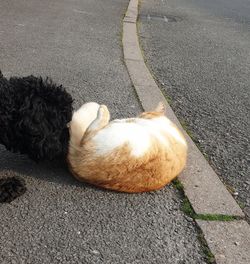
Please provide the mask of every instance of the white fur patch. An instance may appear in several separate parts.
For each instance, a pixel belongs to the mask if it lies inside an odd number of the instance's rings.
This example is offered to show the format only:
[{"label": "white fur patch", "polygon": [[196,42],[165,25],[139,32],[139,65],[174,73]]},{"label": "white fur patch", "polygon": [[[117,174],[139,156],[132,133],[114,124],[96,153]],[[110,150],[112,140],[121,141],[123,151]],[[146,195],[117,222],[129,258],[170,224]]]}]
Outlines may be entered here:
[{"label": "white fur patch", "polygon": [[178,141],[183,144],[186,145],[186,141],[185,140],[181,135],[180,133],[170,120],[168,119],[164,116],[161,117],[153,119],[152,120],[157,127],[159,129],[167,133],[173,137]]},{"label": "white fur patch", "polygon": [[178,141],[186,145],[185,141],[179,133],[177,129],[173,126],[172,122],[165,117],[160,117],[152,119],[134,118],[133,121],[135,122],[126,122],[128,119],[115,120],[108,125],[108,126],[101,130],[94,136],[93,141],[96,147],[96,151],[98,155],[104,155],[109,153],[116,148],[120,147],[128,142],[132,149],[131,155],[138,157],[143,156],[149,149],[151,145],[151,141],[152,137],[156,138],[161,144],[166,146],[166,149],[169,145],[169,141],[166,135],[169,134],[169,136],[174,137]]},{"label": "white fur patch", "polygon": [[109,153],[116,148],[125,144],[125,143],[129,143],[132,148],[132,155],[136,157],[140,157],[147,151],[150,146],[150,134],[144,128],[140,126],[135,123],[128,123],[118,122],[120,123],[114,122],[116,123],[110,123],[110,125],[105,128],[101,130],[94,136],[93,141],[96,147],[97,155],[104,155]]},{"label": "white fur patch", "polygon": [[70,123],[70,140],[73,145],[79,145],[82,138],[86,130],[92,122],[96,119],[98,110],[100,106],[99,104],[92,102],[85,104],[75,112],[74,113],[72,119]]}]

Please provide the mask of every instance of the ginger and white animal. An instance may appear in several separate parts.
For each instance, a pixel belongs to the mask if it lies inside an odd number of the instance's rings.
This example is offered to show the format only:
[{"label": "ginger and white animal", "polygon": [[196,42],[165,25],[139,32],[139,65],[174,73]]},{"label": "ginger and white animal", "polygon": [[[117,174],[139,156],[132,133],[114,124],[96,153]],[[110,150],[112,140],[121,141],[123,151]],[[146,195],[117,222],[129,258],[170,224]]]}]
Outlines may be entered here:
[{"label": "ginger and white animal", "polygon": [[135,118],[121,119],[114,120],[110,122],[110,114],[106,106],[91,102],[85,104],[77,111],[73,115],[72,121],[69,123],[70,131],[70,138],[69,149],[67,158],[70,170],[77,179],[104,188],[124,192],[132,193],[143,192],[161,189],[178,175],[183,169],[186,163],[187,151],[187,145],[183,136],[176,126],[164,115],[165,107],[161,102],[153,112],[144,112]]}]

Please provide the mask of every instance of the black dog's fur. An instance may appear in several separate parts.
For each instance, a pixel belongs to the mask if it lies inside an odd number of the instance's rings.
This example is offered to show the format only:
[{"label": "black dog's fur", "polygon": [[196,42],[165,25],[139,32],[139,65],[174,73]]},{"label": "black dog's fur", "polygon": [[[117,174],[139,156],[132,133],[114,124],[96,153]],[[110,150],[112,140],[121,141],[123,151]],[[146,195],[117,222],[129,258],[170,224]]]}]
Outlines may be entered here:
[{"label": "black dog's fur", "polygon": [[9,80],[4,77],[0,70],[0,144],[3,144],[10,151],[28,155],[31,159],[36,161],[47,160],[52,160],[59,157],[65,157],[67,151],[69,139],[69,131],[67,125],[71,120],[72,116],[72,99],[71,95],[67,93],[63,87],[55,84],[48,78],[44,80],[40,77],[29,76],[20,78],[12,76]]},{"label": "black dog's fur", "polygon": [[10,178],[6,178],[0,179],[0,203],[9,203],[26,192],[26,187],[24,181],[20,178],[16,177],[12,177]]}]

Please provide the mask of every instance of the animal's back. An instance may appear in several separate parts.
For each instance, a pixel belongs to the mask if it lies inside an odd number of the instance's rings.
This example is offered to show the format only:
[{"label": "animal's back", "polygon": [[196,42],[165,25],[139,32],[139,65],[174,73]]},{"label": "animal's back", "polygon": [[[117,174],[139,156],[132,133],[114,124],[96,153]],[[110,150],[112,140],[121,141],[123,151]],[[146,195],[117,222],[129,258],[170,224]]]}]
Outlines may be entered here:
[{"label": "animal's back", "polygon": [[97,132],[87,140],[83,140],[81,148],[70,161],[72,171],[77,178],[102,187],[119,191],[130,192],[140,192],[160,189],[178,175],[185,165],[187,148],[185,140],[176,127],[164,116],[153,118],[139,118],[116,120],[112,122]]}]

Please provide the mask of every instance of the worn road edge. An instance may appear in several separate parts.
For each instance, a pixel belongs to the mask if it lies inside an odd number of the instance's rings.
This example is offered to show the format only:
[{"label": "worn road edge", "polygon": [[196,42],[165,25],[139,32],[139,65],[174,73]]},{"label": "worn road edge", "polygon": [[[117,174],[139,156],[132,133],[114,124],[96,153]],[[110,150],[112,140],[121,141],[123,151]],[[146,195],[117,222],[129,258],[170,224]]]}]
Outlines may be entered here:
[{"label": "worn road edge", "polygon": [[[166,104],[166,114],[183,132],[187,140],[189,148],[188,160],[186,168],[179,177],[184,187],[184,191],[192,206],[196,214],[228,215],[235,216],[244,217],[244,213],[228,191],[217,175],[194,143],[184,130],[155,81],[147,67],[144,61],[140,46],[137,32],[138,0],[130,0],[128,8],[123,21],[123,35],[122,40],[124,56],[124,60],[130,77],[144,110],[153,110],[160,100]],[[220,223],[217,221],[204,223],[209,223],[209,228],[201,221],[196,221],[204,233],[210,247],[215,256],[217,263],[239,263],[236,259],[232,259],[232,256],[246,255],[242,251],[244,247],[235,247],[232,255],[232,247],[228,246],[232,244],[236,245],[238,242],[233,240],[233,236],[220,240],[220,248],[218,244],[212,242],[216,239],[210,239],[210,234],[212,234],[213,225]],[[245,221],[241,220],[245,223],[244,226],[248,231],[245,237],[241,238],[241,243],[245,242],[249,245],[249,234],[250,227]],[[238,225],[239,221],[223,222],[225,226]],[[222,252],[221,248],[230,248],[230,250],[225,250]],[[240,263],[250,263],[244,260]]]}]

